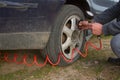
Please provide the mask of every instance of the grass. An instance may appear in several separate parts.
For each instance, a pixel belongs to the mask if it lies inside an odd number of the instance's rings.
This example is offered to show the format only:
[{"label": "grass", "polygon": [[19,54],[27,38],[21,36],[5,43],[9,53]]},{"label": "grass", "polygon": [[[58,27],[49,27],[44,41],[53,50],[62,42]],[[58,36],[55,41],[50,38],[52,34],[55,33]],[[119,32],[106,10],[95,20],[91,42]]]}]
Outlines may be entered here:
[{"label": "grass", "polygon": [[36,70],[30,72],[29,73],[27,69],[19,70],[15,72],[6,74],[4,75],[0,75],[0,80],[29,80],[35,78],[40,78],[38,79],[45,78],[43,77],[49,74],[49,72],[58,70],[60,68],[56,67],[52,67],[49,65],[48,65],[45,67],[36,69]]},{"label": "grass", "polygon": [[[100,74],[107,68],[105,67],[114,66],[110,64],[107,62],[108,57],[113,56],[115,56],[112,51],[108,48],[104,49],[103,49],[99,51],[97,51],[93,49],[89,49],[89,53],[87,57],[87,58],[78,59],[80,60],[80,62],[84,63],[84,65],[80,63],[79,65],[75,65],[75,67],[73,67],[80,71],[82,70],[82,73],[87,74],[92,73],[90,74],[95,74],[94,77],[96,75],[97,78],[95,79],[100,80],[104,80],[104,79],[100,77]],[[102,35],[102,39],[104,40],[107,39],[111,39],[111,36],[103,37]],[[93,37],[92,42],[97,42],[95,38],[96,37]],[[108,44],[104,45],[110,47],[110,45]],[[120,77],[115,76],[119,79]],[[94,62],[97,61],[97,63]],[[88,65],[87,66],[87,67],[84,66]],[[112,80],[114,80],[113,78]]]}]

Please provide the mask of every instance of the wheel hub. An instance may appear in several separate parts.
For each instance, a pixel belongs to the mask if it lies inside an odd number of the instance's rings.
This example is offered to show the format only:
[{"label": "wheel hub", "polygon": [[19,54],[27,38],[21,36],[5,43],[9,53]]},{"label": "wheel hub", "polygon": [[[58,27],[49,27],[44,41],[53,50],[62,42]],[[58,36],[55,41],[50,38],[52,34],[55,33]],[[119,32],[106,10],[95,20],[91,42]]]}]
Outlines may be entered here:
[{"label": "wheel hub", "polygon": [[72,34],[72,35],[71,39],[73,43],[78,43],[79,42],[80,30],[74,30]]}]

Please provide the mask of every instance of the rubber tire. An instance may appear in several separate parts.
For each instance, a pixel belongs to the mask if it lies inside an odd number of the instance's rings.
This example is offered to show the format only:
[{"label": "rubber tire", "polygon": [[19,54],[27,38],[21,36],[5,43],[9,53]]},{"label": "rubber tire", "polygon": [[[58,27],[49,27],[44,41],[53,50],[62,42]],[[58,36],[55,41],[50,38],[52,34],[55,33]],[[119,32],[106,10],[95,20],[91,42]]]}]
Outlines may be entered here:
[{"label": "rubber tire", "polygon": [[[43,53],[45,58],[46,55],[48,55],[50,59],[53,63],[55,63],[57,62],[59,52],[63,50],[59,50],[61,49],[61,34],[63,27],[63,25],[68,18],[73,15],[77,15],[82,19],[84,19],[84,16],[82,11],[77,7],[73,5],[65,5],[61,8],[60,12],[59,12],[54,24],[54,28],[53,26],[49,41],[47,45],[47,46],[44,51],[47,51]],[[61,66],[65,66],[70,64],[74,62],[79,58],[79,53],[75,58],[74,56],[74,60],[70,63],[67,63],[61,56],[60,63],[57,65]],[[85,44],[85,35],[83,35],[84,40],[82,44],[83,46]],[[82,46],[80,50],[84,49],[82,48],[84,47]],[[48,54],[45,54],[46,53]]]}]

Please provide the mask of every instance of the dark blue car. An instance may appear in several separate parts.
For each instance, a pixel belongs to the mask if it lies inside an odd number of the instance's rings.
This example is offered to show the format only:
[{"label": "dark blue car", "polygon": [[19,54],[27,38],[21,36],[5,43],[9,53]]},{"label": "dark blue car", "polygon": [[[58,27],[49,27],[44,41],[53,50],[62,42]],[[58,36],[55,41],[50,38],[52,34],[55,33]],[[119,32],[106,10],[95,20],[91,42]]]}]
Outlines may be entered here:
[{"label": "dark blue car", "polygon": [[[80,20],[88,19],[91,17],[87,12],[91,14],[98,14],[109,7],[115,4],[119,0],[0,0],[0,50],[9,50],[28,49],[42,49],[44,50],[42,54],[43,58],[46,54],[49,55],[49,56],[53,63],[57,61],[58,55],[61,50],[63,54],[67,59],[71,59],[72,51],[73,48],[77,48],[82,51],[83,47],[85,43],[86,39],[89,36],[88,31],[81,31],[79,30],[77,25]],[[74,58],[73,62],[77,60],[80,56],[75,51],[73,57]],[[66,63],[61,57],[61,62],[58,64],[61,66],[67,65],[71,63]]]}]

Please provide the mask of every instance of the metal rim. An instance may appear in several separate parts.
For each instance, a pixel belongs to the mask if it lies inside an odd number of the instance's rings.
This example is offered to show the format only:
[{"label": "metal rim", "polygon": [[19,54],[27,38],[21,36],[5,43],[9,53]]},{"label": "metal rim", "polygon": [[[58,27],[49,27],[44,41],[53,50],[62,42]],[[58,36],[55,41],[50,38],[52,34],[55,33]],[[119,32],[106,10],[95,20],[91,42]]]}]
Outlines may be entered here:
[{"label": "metal rim", "polygon": [[[71,59],[72,57],[72,52],[73,48],[78,48],[79,50],[82,46],[83,40],[83,34],[84,34],[82,30],[81,32],[78,28],[77,23],[81,18],[80,17],[76,15],[73,15],[69,17],[64,24],[63,27],[61,35],[61,47],[63,54],[66,58]],[[73,57],[74,55],[73,59],[74,58],[76,57],[78,53],[76,52],[75,51]]]}]

